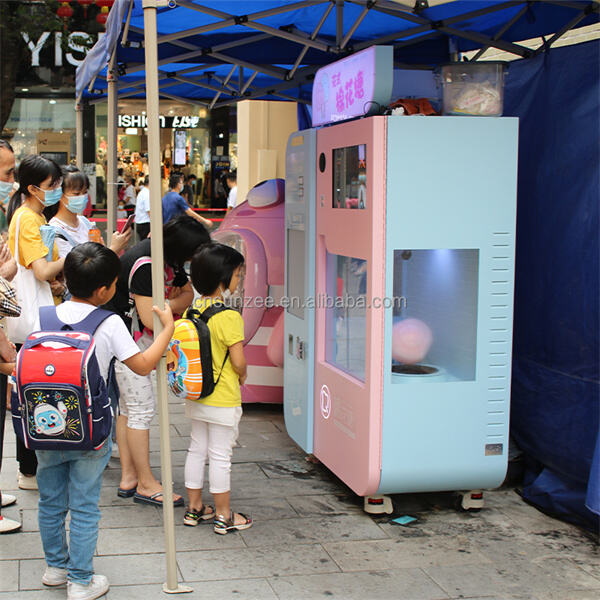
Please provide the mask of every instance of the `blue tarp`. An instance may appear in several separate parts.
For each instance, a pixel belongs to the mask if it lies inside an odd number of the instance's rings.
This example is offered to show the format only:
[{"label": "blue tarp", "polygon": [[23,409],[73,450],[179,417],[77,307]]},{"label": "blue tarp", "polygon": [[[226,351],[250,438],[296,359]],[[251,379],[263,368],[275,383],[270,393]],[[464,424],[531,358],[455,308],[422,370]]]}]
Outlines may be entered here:
[{"label": "blue tarp", "polygon": [[[417,12],[405,6],[388,2],[371,3],[344,50],[351,51],[370,41],[395,45],[395,62],[432,67],[449,60],[452,52],[462,52],[479,48],[502,31],[501,41],[510,42],[551,35],[570,24],[579,27],[598,22],[598,13],[590,12],[594,5],[589,0],[564,3],[539,1],[455,0]],[[199,66],[208,64],[217,77],[225,77],[232,66],[222,57],[215,57],[214,50],[218,45],[264,36],[254,42],[221,50],[222,55],[254,65],[275,65],[287,72],[293,66],[303,47],[301,43],[272,35],[280,31],[297,34],[305,39],[313,35],[322,17],[333,4],[325,0],[309,2],[283,0],[189,0],[186,5],[157,9],[158,37],[188,30],[188,34],[176,40],[165,41],[158,46],[158,59],[186,64],[177,68],[178,72],[194,63]],[[107,22],[107,34],[77,71],[77,96],[84,91],[84,98],[101,97],[107,83],[100,78],[96,80],[92,95],[85,91],[97,73],[106,76],[105,66],[112,50],[116,45],[118,62],[127,68],[144,63],[144,49],[138,45],[143,39],[144,18],[141,0],[134,0],[128,39],[134,46],[124,47],[116,44],[120,38],[120,25],[126,17],[129,0],[116,0]],[[337,15],[333,7],[316,36],[316,40],[325,44],[324,48],[309,48],[301,62],[301,67],[324,65],[344,56],[326,50],[336,46]],[[365,0],[349,0],[343,4],[343,33],[347,33],[365,10]],[[169,94],[192,99],[211,99],[214,92],[181,82],[169,88]],[[283,80],[260,72],[251,88],[264,90],[264,94],[255,97],[269,97],[269,87]],[[241,24],[228,24],[223,19],[230,15],[237,17],[240,23],[247,17],[248,22],[271,28],[270,33]],[[127,75],[121,81],[144,79],[143,69]],[[254,16],[258,13],[280,8],[286,10],[270,16]],[[224,90],[221,98],[230,100],[235,97],[235,90]],[[188,7],[201,5],[213,11],[212,15]],[[287,93],[296,98],[304,92],[295,86]],[[583,10],[591,10],[580,21],[574,21]],[[202,72],[191,71],[189,77],[202,76]],[[200,34],[194,33],[193,28],[206,27]],[[128,97],[145,97],[142,91]],[[181,58],[195,51],[197,56]],[[246,67],[247,78],[252,67]]]},{"label": "blue tarp", "polygon": [[600,42],[595,41],[568,47],[554,49],[534,59],[512,62],[505,90],[505,114],[520,117],[520,133],[515,298],[511,431],[518,444],[533,464],[527,476],[523,497],[544,509],[565,519],[597,526],[600,503],[598,484],[600,477],[600,460],[598,447],[600,392],[599,246],[600,164]]}]

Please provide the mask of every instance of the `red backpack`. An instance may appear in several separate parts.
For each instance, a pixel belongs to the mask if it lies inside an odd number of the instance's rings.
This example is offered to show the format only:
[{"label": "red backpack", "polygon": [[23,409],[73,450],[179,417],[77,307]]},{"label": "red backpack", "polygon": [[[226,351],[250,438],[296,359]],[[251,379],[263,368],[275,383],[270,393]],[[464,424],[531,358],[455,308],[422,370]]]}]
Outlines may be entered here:
[{"label": "red backpack", "polygon": [[108,382],[103,381],[96,357],[93,334],[102,322],[115,313],[97,308],[79,323],[68,325],[58,319],[55,306],[40,307],[40,325],[42,330],[29,335],[17,357],[15,375],[12,379],[11,408],[13,424],[16,433],[27,448],[38,450],[88,450],[100,448],[111,432],[113,413],[108,388],[113,389],[112,380],[114,369],[114,358],[110,366]]}]

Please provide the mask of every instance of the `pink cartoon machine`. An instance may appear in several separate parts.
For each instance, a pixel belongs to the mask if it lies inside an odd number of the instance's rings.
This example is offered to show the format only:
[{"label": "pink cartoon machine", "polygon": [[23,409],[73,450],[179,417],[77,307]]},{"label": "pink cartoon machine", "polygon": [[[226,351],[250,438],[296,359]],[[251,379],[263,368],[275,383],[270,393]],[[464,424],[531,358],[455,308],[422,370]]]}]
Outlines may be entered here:
[{"label": "pink cartoon machine", "polygon": [[461,491],[463,509],[478,508],[482,489],[497,487],[504,479],[507,464],[511,361],[518,120],[512,118],[368,116],[369,109],[390,103],[393,62],[392,48],[374,47],[322,68],[315,78],[313,120],[316,130],[315,308],[314,386],[309,398],[314,404],[313,454],[356,493],[374,504],[369,512],[390,512],[392,504],[386,494],[437,491]]},{"label": "pink cartoon machine", "polygon": [[283,403],[283,336],[284,332],[283,313],[280,305],[284,283],[284,208],[285,184],[282,179],[273,179],[258,184],[249,191],[245,201],[228,213],[218,230],[212,234],[213,240],[234,247],[245,257],[244,275],[235,294],[235,302],[241,305],[245,328],[244,350],[248,366],[248,378],[242,389],[242,402]]}]

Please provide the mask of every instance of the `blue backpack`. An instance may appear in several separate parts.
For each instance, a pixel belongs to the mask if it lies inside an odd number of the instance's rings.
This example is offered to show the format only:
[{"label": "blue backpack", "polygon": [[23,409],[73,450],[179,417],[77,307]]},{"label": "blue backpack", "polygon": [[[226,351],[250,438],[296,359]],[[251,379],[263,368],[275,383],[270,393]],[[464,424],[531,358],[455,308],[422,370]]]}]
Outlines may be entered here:
[{"label": "blue backpack", "polygon": [[101,375],[95,353],[94,333],[102,322],[115,313],[97,308],[81,321],[71,325],[63,323],[58,317],[54,306],[40,307],[40,331],[31,333],[26,340],[17,357],[15,375],[12,379],[11,406],[13,425],[16,433],[27,448],[38,450],[77,450],[82,451],[100,448],[110,434],[113,420],[113,411],[108,389],[117,389],[114,383],[114,358],[111,363],[107,383]]}]

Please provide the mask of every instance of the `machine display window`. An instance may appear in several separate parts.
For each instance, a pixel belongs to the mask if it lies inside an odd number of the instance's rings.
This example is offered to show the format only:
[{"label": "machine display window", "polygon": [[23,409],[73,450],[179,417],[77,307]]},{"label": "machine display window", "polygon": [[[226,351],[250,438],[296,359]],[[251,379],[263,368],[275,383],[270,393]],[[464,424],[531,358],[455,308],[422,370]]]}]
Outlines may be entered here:
[{"label": "machine display window", "polygon": [[474,380],[476,370],[479,249],[452,249],[408,250],[394,250],[393,293],[394,299],[391,329],[392,383],[463,381]]},{"label": "machine display window", "polygon": [[304,319],[305,286],[305,232],[302,230],[287,229],[287,294],[289,302],[286,310],[291,314],[301,319]]},{"label": "machine display window", "polygon": [[326,314],[326,362],[363,381],[365,377],[366,327],[367,320],[366,307],[367,275],[367,260],[327,253],[326,273],[327,289],[326,297],[319,299],[325,302]]},{"label": "machine display window", "polygon": [[358,145],[335,149],[333,151],[333,208],[365,209],[367,202],[367,165],[366,144]]}]

